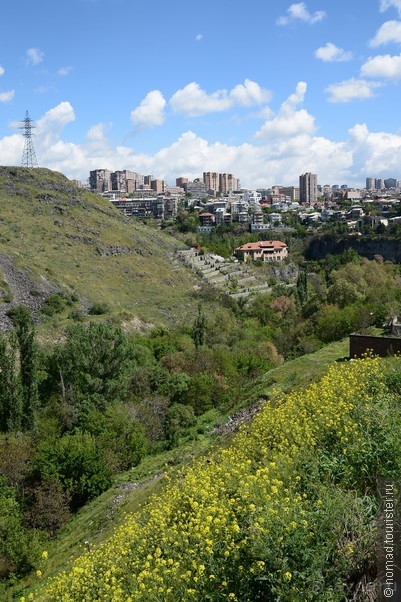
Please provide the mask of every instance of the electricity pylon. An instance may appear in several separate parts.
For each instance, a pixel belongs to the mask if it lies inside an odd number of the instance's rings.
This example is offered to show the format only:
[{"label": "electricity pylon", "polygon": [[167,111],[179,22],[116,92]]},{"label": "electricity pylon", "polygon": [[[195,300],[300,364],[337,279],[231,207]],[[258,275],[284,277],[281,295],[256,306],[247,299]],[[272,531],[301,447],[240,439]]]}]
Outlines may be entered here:
[{"label": "electricity pylon", "polygon": [[37,126],[32,125],[32,121],[29,116],[28,111],[26,111],[26,116],[21,122],[23,125],[19,128],[24,130],[23,134],[25,141],[22,158],[21,166],[29,168],[38,167],[38,165],[34,147],[32,139],[32,129]]}]

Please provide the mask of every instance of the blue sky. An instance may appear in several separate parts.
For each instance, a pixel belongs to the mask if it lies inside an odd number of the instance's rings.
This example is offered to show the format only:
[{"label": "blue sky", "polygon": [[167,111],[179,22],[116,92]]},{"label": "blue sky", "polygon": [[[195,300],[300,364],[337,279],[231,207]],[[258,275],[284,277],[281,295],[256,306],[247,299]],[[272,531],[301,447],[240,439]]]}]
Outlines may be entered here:
[{"label": "blue sky", "polygon": [[176,177],[200,177],[203,171],[232,172],[244,187],[255,188],[277,184],[296,185],[299,174],[309,171],[318,173],[318,183],[364,186],[366,176],[401,178],[401,113],[399,100],[401,77],[401,0],[311,0],[293,3],[283,0],[250,0],[246,2],[221,0],[67,0],[31,2],[20,0],[2,6],[2,34],[0,44],[0,165],[20,165],[24,141],[18,124],[27,110],[36,124],[34,143],[39,164],[85,182],[92,168],[129,169],[161,178],[174,185]]}]

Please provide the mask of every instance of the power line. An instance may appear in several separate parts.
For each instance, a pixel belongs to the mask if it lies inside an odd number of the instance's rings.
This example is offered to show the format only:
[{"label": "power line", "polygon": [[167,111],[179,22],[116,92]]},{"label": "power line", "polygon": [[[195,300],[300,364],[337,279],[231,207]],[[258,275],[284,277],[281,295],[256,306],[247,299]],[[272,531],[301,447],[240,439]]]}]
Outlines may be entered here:
[{"label": "power line", "polygon": [[21,166],[25,167],[30,168],[38,167],[38,164],[34,147],[32,139],[33,134],[32,129],[36,128],[29,116],[28,111],[26,111],[26,117],[20,122],[23,124],[19,129],[24,130],[23,137],[24,135],[25,141],[21,164]]}]

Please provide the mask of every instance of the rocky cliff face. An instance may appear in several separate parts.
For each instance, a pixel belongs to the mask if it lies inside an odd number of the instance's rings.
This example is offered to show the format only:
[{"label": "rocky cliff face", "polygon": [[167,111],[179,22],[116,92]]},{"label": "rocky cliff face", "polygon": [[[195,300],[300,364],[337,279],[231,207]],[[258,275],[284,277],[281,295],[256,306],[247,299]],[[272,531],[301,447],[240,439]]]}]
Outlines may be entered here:
[{"label": "rocky cliff face", "polygon": [[313,260],[323,259],[329,254],[339,254],[350,248],[354,249],[360,255],[369,259],[373,259],[375,255],[380,255],[385,260],[397,263],[401,263],[401,238],[397,237],[373,236],[369,237],[365,236],[344,236],[324,235],[311,239],[305,253],[306,259]]}]

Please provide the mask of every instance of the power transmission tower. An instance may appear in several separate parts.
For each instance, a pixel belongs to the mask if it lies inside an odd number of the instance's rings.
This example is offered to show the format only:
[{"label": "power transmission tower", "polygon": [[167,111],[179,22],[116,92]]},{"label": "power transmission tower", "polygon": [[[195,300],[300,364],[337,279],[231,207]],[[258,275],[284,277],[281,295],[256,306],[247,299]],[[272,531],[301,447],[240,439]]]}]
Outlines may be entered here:
[{"label": "power transmission tower", "polygon": [[24,135],[25,141],[24,148],[22,158],[21,166],[29,168],[38,167],[38,165],[34,148],[32,138],[32,129],[37,126],[32,125],[32,121],[29,116],[28,111],[26,111],[26,116],[21,122],[23,125],[19,128],[24,130],[23,137]]}]

